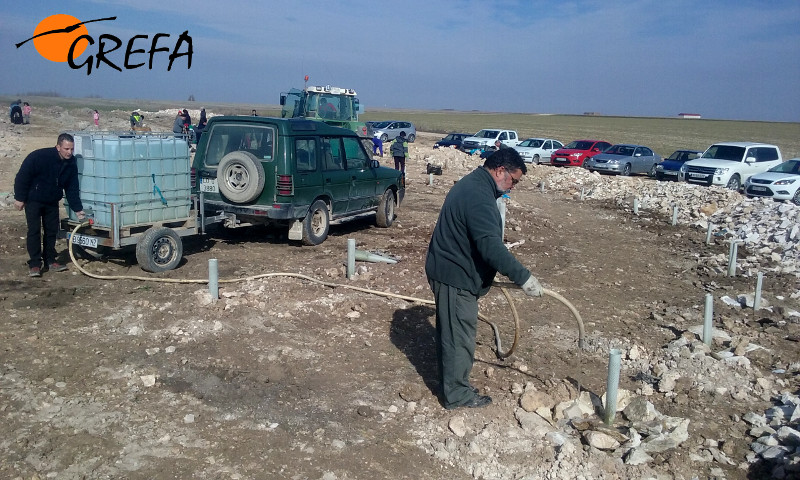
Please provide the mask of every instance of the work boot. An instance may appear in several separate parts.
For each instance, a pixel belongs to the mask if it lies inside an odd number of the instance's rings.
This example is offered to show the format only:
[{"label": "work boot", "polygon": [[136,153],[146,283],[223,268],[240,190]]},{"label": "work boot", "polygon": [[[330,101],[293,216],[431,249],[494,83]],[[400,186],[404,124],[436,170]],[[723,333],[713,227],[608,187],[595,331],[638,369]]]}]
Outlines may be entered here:
[{"label": "work boot", "polygon": [[445,408],[449,410],[463,407],[470,408],[479,408],[484,407],[492,403],[491,397],[489,396],[480,395],[476,394],[471,400],[463,404],[445,407]]},{"label": "work boot", "polygon": [[40,267],[31,267],[29,271],[29,277],[41,277],[41,271]]},{"label": "work boot", "polygon": [[60,272],[65,271],[67,270],[67,266],[56,262],[52,262],[54,263],[49,264],[47,270],[54,272]]}]

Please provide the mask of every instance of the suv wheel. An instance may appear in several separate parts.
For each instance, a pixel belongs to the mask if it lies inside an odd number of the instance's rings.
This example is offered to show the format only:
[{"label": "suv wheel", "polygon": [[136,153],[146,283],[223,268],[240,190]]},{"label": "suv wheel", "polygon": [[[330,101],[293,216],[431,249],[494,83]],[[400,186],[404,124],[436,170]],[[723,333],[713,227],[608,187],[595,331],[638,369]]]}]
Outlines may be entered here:
[{"label": "suv wheel", "polygon": [[727,188],[736,191],[740,190],[741,184],[740,178],[738,174],[734,174],[729,181],[726,186]]},{"label": "suv wheel", "polygon": [[380,138],[382,142],[387,142],[389,140],[388,135],[384,133],[385,134],[382,134]]},{"label": "suv wheel", "polygon": [[413,143],[415,140],[415,134],[411,133],[413,134],[408,135],[407,140],[409,143]]},{"label": "suv wheel", "polygon": [[324,242],[328,235],[330,222],[328,208],[325,202],[321,200],[316,200],[312,205],[303,221],[303,229],[302,242],[306,245],[318,245]]},{"label": "suv wheel", "polygon": [[377,211],[376,212],[376,223],[379,227],[386,228],[391,226],[394,220],[396,203],[394,193],[390,190],[386,190],[382,197]]},{"label": "suv wheel", "polygon": [[262,164],[253,154],[243,151],[233,151],[223,157],[218,166],[218,186],[221,194],[229,200],[235,203],[248,203],[258,198],[264,189],[265,175]]},{"label": "suv wheel", "polygon": [[791,200],[793,204],[800,206],[800,189],[798,189]]}]

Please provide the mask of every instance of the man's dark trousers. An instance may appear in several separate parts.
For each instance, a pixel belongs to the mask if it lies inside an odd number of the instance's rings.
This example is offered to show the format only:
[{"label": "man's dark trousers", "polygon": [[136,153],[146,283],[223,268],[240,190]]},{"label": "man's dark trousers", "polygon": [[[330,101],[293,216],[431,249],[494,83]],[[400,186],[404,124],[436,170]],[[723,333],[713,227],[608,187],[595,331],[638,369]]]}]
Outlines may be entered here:
[{"label": "man's dark trousers", "polygon": [[[28,230],[27,229],[26,245],[29,256],[28,268],[41,267],[44,260],[44,266],[48,266],[56,261],[56,252],[55,248],[59,217],[58,204],[46,204],[38,202],[27,202],[25,206],[25,212]],[[44,231],[44,253],[43,255],[42,231]]]},{"label": "man's dark trousers", "polygon": [[478,297],[467,291],[444,284],[434,280],[430,280],[436,304],[436,348],[439,377],[442,390],[444,407],[451,408],[467,403],[472,400],[475,394],[468,379],[473,366],[478,312]]}]

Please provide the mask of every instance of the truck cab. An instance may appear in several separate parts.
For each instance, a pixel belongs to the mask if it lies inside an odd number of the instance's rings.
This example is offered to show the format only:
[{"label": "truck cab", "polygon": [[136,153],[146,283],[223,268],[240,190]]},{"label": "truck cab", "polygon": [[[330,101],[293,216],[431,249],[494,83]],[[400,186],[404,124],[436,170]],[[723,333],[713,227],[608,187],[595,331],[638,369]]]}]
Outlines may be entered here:
[{"label": "truck cab", "polygon": [[359,137],[371,139],[372,134],[368,126],[363,122],[359,122],[358,115],[362,110],[355,90],[327,85],[325,86],[307,86],[301,90],[294,88],[280,94],[281,118],[303,118],[321,121],[330,125],[349,129],[355,132]]}]

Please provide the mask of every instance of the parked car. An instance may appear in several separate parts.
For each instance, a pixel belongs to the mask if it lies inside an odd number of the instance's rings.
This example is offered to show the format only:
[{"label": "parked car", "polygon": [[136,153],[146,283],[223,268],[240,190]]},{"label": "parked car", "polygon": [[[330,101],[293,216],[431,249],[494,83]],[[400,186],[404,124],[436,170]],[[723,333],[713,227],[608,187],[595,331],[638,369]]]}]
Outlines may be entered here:
[{"label": "parked car", "polygon": [[708,185],[719,185],[738,191],[746,180],[752,175],[763,172],[783,162],[779,148],[773,145],[751,142],[725,142],[711,145],[700,158],[686,162],[681,169],[687,182]]},{"label": "parked car", "polygon": [[432,148],[446,148],[450,147],[458,149],[461,148],[462,143],[465,138],[472,135],[468,133],[451,133],[446,136],[434,144]]},{"label": "parked car", "polygon": [[800,205],[800,158],[794,158],[771,168],[766,172],[753,175],[745,181],[744,186],[745,194],[749,197],[770,197],[774,199],[783,201],[789,200],[796,205]]},{"label": "parked car", "polygon": [[603,173],[608,173],[617,174],[625,176],[638,173],[646,173],[651,176],[655,176],[657,164],[662,160],[660,156],[652,151],[649,147],[640,145],[622,144],[616,144],[606,149],[601,153],[597,154],[586,160],[584,167],[591,171],[597,171]]},{"label": "parked car", "polygon": [[538,164],[542,163],[551,164],[551,156],[553,152],[563,147],[562,143],[556,140],[543,138],[530,138],[523,141],[513,148],[518,152],[525,162],[529,163]]},{"label": "parked car", "polygon": [[413,123],[405,121],[384,121],[380,122],[371,122],[374,136],[380,138],[384,143],[395,138],[403,131],[406,133],[406,139],[410,142],[414,143],[416,136],[416,129]]},{"label": "parked car", "polygon": [[307,245],[318,245],[327,238],[331,220],[351,218],[374,211],[378,227],[390,227],[394,221],[396,209],[404,197],[404,175],[398,170],[380,166],[377,160],[372,160],[358,135],[352,130],[336,127],[315,120],[243,116],[217,116],[210,119],[198,145],[192,166],[192,193],[203,192],[205,210],[223,221],[224,226],[231,228],[250,225],[273,225],[287,227],[289,240],[298,240]]},{"label": "parked car", "polygon": [[606,141],[585,139],[572,141],[564,147],[555,151],[551,156],[551,164],[558,166],[583,166],[586,159],[590,158],[611,146],[611,143]]},{"label": "parked car", "polygon": [[693,150],[676,150],[666,159],[656,166],[656,178],[659,180],[672,180],[683,181],[684,179],[683,175],[680,171],[680,169],[686,161],[692,160],[697,158],[704,152]]},{"label": "parked car", "polygon": [[482,151],[493,146],[498,139],[502,143],[510,147],[516,146],[519,142],[517,132],[512,130],[496,129],[483,129],[473,135],[468,137],[463,140],[461,150],[471,153],[475,151]]}]

